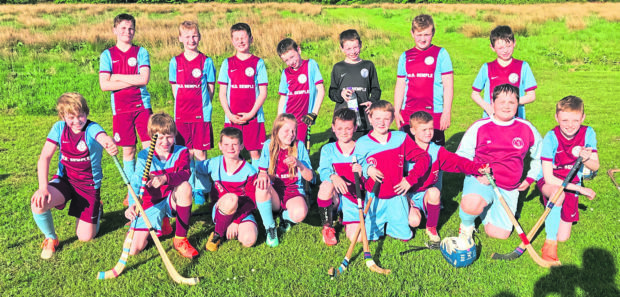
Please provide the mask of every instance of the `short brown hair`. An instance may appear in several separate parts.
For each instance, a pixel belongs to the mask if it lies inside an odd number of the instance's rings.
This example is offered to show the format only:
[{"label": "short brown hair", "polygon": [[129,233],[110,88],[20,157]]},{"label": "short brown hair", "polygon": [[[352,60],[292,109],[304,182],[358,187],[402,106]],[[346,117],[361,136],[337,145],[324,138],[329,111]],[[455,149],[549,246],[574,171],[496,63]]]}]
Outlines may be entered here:
[{"label": "short brown hair", "polygon": [[411,30],[414,32],[416,31],[420,31],[432,26],[432,31],[433,35],[435,33],[435,29],[434,22],[432,16],[424,14],[422,14],[415,17],[412,22],[412,26]]},{"label": "short brown hair", "polygon": [[129,21],[131,22],[134,29],[135,29],[136,25],[136,21],[134,17],[132,15],[124,13],[117,15],[114,19],[114,27],[115,27],[123,21]]},{"label": "short brown hair", "polygon": [[339,38],[340,42],[340,46],[343,47],[344,42],[347,41],[357,40],[359,43],[360,48],[362,44],[361,38],[358,32],[354,29],[350,29],[344,31],[340,33]]},{"label": "short brown hair", "polygon": [[168,114],[164,112],[159,112],[154,114],[149,118],[148,127],[148,132],[150,137],[156,134],[173,135],[177,134],[176,126],[173,118]]},{"label": "short brown hair", "polygon": [[394,114],[395,110],[393,105],[389,102],[384,100],[379,100],[379,101],[372,103],[372,104],[368,109],[369,117],[376,110],[386,111],[391,113],[392,114],[392,118],[394,118]]},{"label": "short brown hair", "polygon": [[67,114],[78,115],[82,113],[89,115],[89,108],[85,99],[80,93],[73,93],[69,92],[63,94],[58,98],[57,103],[56,109],[60,118]]},{"label": "short brown hair", "polygon": [[334,111],[333,116],[332,124],[335,124],[336,120],[347,121],[352,121],[355,127],[357,124],[357,117],[356,112],[346,107],[342,107]]},{"label": "short brown hair", "polygon": [[291,50],[298,51],[299,49],[298,45],[293,39],[289,38],[286,38],[279,42],[277,46],[277,50],[278,56],[281,56]]},{"label": "short brown hair", "polygon": [[251,37],[252,39],[252,35],[250,26],[246,23],[237,23],[232,26],[231,25],[230,32],[232,37],[233,32],[238,31],[245,31],[250,39]]},{"label": "short brown hair", "polygon": [[520,96],[519,93],[519,88],[514,86],[510,84],[502,84],[495,87],[492,94],[492,101],[494,102],[501,93],[512,94],[516,95],[515,96],[518,101]]},{"label": "short brown hair", "polygon": [[514,34],[512,30],[509,26],[501,25],[493,29],[490,34],[490,40],[491,44],[494,48],[495,42],[499,40],[502,40],[506,42],[513,42],[515,41]]},{"label": "short brown hair", "polygon": [[243,144],[243,135],[241,130],[235,127],[226,127],[221,130],[220,137],[220,141],[218,142],[222,143],[222,139],[224,136],[230,138],[239,140],[239,144]]},{"label": "short brown hair", "polygon": [[411,127],[418,124],[425,124],[433,121],[433,118],[431,114],[425,111],[417,111],[410,116],[409,122]]},{"label": "short brown hair", "polygon": [[194,21],[190,21],[186,20],[187,21],[183,21],[179,26],[179,35],[181,35],[182,31],[186,31],[195,30],[199,37],[200,37],[200,33],[198,25],[198,23]]},{"label": "short brown hair", "polygon": [[560,111],[571,112],[579,112],[584,113],[584,105],[583,100],[579,97],[571,95],[563,98],[556,104],[556,114],[560,112]]}]

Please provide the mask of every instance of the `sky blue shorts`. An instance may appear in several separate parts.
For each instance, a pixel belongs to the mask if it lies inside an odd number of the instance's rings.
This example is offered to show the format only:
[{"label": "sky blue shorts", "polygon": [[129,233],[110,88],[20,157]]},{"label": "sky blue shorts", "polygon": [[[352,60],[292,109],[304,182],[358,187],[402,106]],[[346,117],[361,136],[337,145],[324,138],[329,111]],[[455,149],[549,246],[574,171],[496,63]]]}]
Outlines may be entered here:
[{"label": "sky blue shorts", "polygon": [[[473,176],[466,176],[464,181],[463,196],[470,194],[477,194],[483,197],[488,205],[480,215],[483,225],[491,224],[505,230],[512,231],[513,225],[495,193],[491,185],[483,185]],[[519,193],[517,189],[509,191],[499,188],[500,192],[514,215],[517,209]]]},{"label": "sky blue shorts", "polygon": [[368,193],[373,196],[373,199],[369,211],[365,219],[365,222],[367,234],[369,240],[377,240],[386,234],[394,238],[407,241],[412,238],[412,232],[409,226],[408,221],[409,204],[406,197],[401,195],[388,199],[374,199],[374,194]]}]

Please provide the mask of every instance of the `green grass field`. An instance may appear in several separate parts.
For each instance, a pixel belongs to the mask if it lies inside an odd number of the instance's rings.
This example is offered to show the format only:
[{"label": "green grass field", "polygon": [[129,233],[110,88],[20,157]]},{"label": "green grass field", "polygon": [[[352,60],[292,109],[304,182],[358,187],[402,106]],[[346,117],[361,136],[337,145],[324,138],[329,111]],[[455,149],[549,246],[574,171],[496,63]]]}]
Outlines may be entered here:
[{"label": "green grass field", "polygon": [[[237,241],[225,242],[215,254],[205,251],[204,246],[213,227],[210,216],[193,217],[189,234],[190,240],[202,253],[193,261],[180,257],[173,248],[171,236],[162,240],[175,267],[184,276],[200,277],[200,284],[192,287],[177,285],[169,278],[155,248],[151,245],[138,256],[131,257],[124,273],[115,280],[96,281],[97,272],[110,269],[120,257],[125,229],[122,201],[126,190],[110,157],[105,155],[102,193],[105,209],[100,235],[91,242],[79,242],[75,235],[75,220],[63,211],[52,211],[61,245],[53,260],[44,261],[39,258],[42,236],[33,221],[29,203],[31,195],[37,188],[36,165],[41,148],[52,125],[58,119],[53,110],[56,98],[66,91],[77,91],[85,95],[91,108],[91,118],[111,133],[109,94],[101,91],[98,84],[98,59],[101,51],[112,44],[112,39],[95,42],[60,42],[29,44],[16,38],[0,50],[0,76],[5,82],[0,90],[0,241],[0,291],[2,296],[83,296],[87,295],[134,296],[217,296],[315,296],[337,295],[348,296],[619,296],[620,222],[619,194],[606,174],[608,169],[620,167],[620,108],[617,102],[620,62],[617,42],[620,38],[620,24],[592,15],[584,20],[584,29],[570,29],[566,22],[570,17],[529,24],[518,38],[514,57],[529,61],[537,80],[536,101],[526,107],[528,118],[543,135],[557,124],[553,118],[555,102],[567,95],[578,95],[586,101],[586,123],[596,130],[601,167],[597,178],[585,184],[598,192],[595,200],[580,199],[581,221],[573,227],[571,240],[560,244],[559,256],[564,265],[550,270],[539,267],[526,255],[513,262],[499,262],[489,259],[493,252],[508,253],[521,242],[514,233],[508,240],[491,239],[482,232],[479,237],[480,256],[472,266],[462,269],[452,268],[437,251],[423,251],[400,257],[399,252],[426,242],[426,235],[418,231],[410,243],[388,238],[370,244],[376,262],[393,273],[388,276],[374,274],[365,267],[359,246],[348,270],[339,280],[330,280],[325,271],[342,261],[349,243],[344,234],[336,247],[327,247],[321,242],[320,221],[314,208],[305,221],[280,237],[281,245],[274,249],[264,245],[265,236],[262,230],[256,246],[245,250]],[[290,22],[311,22],[322,28],[338,28],[310,41],[301,37],[302,57],[316,59],[328,87],[332,64],[343,59],[336,38],[340,29],[358,28],[365,43],[361,57],[376,63],[384,100],[392,101],[398,55],[414,45],[409,30],[412,17],[423,11],[406,8],[330,7],[313,16],[283,8],[277,9],[282,18]],[[471,86],[480,65],[495,58],[486,36],[470,38],[465,36],[464,25],[475,25],[488,31],[493,25],[483,10],[475,17],[458,12],[433,14],[437,28],[434,44],[447,48],[454,66],[455,94],[451,127],[446,133],[448,150],[455,151],[466,128],[480,117],[481,111],[470,98]],[[169,57],[159,54],[161,44],[150,44],[152,73],[149,85],[154,110],[172,112],[172,96],[167,78]],[[445,207],[440,218],[439,230],[442,237],[458,234],[458,210],[463,175],[445,174],[442,198]],[[268,98],[264,106],[269,132],[277,107],[277,88],[283,64],[276,55],[274,50],[265,54],[270,84]],[[334,104],[326,98],[312,135],[311,159],[316,168],[321,146],[327,142],[329,125]],[[527,233],[543,211],[538,192],[532,187],[520,200],[520,222]],[[48,30],[68,30],[66,26],[97,21],[124,10],[118,7],[88,18],[53,13],[48,18],[56,27]],[[213,120],[215,132],[223,127],[223,113],[216,99]],[[0,29],[20,27],[14,17],[0,17]],[[160,20],[178,20],[178,13],[154,13],[150,18]],[[232,22],[243,21],[247,13],[234,11],[227,12]],[[213,56],[218,71],[222,60],[233,53]],[[542,231],[533,245],[539,251],[545,238]],[[271,6],[255,6],[253,12],[273,10]],[[139,29],[134,40],[141,43]],[[209,37],[204,35],[202,43],[209,42]],[[216,148],[209,155],[220,154]],[[206,206],[194,210],[207,211]]]}]

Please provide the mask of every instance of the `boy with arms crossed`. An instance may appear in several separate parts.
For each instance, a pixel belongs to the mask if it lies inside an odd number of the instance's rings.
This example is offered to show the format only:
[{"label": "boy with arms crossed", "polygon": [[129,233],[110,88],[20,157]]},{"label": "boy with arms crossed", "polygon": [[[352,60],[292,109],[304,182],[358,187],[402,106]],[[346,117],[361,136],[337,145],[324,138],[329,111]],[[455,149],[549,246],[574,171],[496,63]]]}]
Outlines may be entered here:
[{"label": "boy with arms crossed", "polygon": [[[184,52],[172,58],[169,65],[169,79],[175,99],[175,121],[178,132],[177,137],[177,144],[185,146],[189,149],[190,160],[203,161],[207,158],[207,150],[213,149],[213,130],[211,124],[212,105],[211,101],[214,93],[215,77],[215,69],[212,59],[199,51],[198,47],[201,37],[197,22],[185,21],[179,27],[179,41],[183,44]],[[205,200],[203,192],[210,192],[209,180],[203,181],[196,178],[194,166],[192,166],[192,176],[189,180],[193,190],[195,204],[204,204]]]},{"label": "boy with arms crossed", "polygon": [[[150,170],[150,177],[145,189],[142,199],[142,206],[152,225],[158,235],[165,232],[163,222],[165,218],[176,217],[176,229],[174,241],[174,247],[183,257],[192,258],[198,256],[198,251],[187,241],[192,202],[192,189],[188,181],[190,176],[189,151],[186,147],[174,144],[177,132],[173,118],[164,112],[151,115],[148,125],[148,132],[151,137],[158,134]],[[136,218],[136,209],[133,198],[125,213],[125,218],[138,221],[130,223],[135,232],[129,254],[134,255],[146,248],[149,233],[142,216]],[[145,167],[149,149],[145,149],[138,153],[138,157],[135,174],[131,178],[132,186],[137,193],[141,183],[141,174]]]},{"label": "boy with arms crossed", "polygon": [[323,79],[317,64],[313,59],[303,60],[301,57],[301,51],[296,42],[290,38],[286,38],[279,43],[277,47],[277,52],[281,59],[289,67],[282,71],[279,89],[280,98],[278,108],[278,114],[285,113],[293,114],[297,120],[298,131],[297,132],[297,139],[304,142],[306,141],[306,135],[310,126],[314,124],[322,103],[325,92],[323,84]]},{"label": "boy with arms crossed", "polygon": [[268,79],[264,61],[260,58],[253,55],[249,52],[253,39],[250,26],[245,23],[236,23],[231,28],[231,40],[236,52],[235,56],[225,59],[221,66],[218,79],[220,85],[219,96],[220,102],[225,113],[225,127],[233,126],[239,129],[243,132],[245,148],[249,151],[254,168],[260,156],[260,150],[266,139],[266,134],[264,126],[264,115],[262,107],[267,95]]},{"label": "boy with arms crossed", "polygon": [[[492,95],[493,100],[492,107],[494,112],[491,117],[479,120],[472,125],[465,133],[456,153],[460,156],[479,163],[490,164],[498,188],[514,215],[517,209],[519,191],[525,191],[540,173],[540,156],[542,148],[542,139],[535,127],[528,121],[515,117],[519,103],[519,89],[509,84],[496,86]],[[486,232],[491,237],[505,239],[509,237],[513,227],[506,213],[485,176],[476,177],[469,175],[465,177],[459,216],[461,220],[459,237],[472,244],[472,234],[475,228],[474,219],[480,215]],[[529,150],[531,161],[526,180],[520,181],[524,167],[524,160]]]},{"label": "boy with arms crossed", "polygon": [[453,97],[453,69],[450,57],[445,49],[431,44],[436,30],[431,15],[417,15],[412,22],[411,34],[415,42],[415,47],[404,52],[399,58],[394,98],[396,124],[405,131],[409,130],[406,124],[412,114],[417,111],[425,111],[431,114],[434,120],[434,136],[432,141],[439,145],[445,145],[445,138],[444,131],[449,128],[451,121],[451,113]]},{"label": "boy with arms crossed", "polygon": [[359,222],[359,217],[355,187],[354,169],[361,174],[361,165],[352,163],[356,144],[353,140],[353,136],[356,130],[356,115],[354,111],[347,108],[340,108],[333,113],[332,130],[337,138],[337,142],[329,143],[322,147],[318,171],[322,182],[317,197],[317,202],[323,226],[322,234],[324,243],[329,246],[337,244],[336,232],[332,224],[332,216],[334,208],[338,208],[339,203],[342,203],[343,220],[348,238],[353,241]]},{"label": "boy with arms crossed", "polygon": [[[48,135],[40,156],[37,167],[39,187],[31,199],[31,207],[35,224],[45,236],[42,246],[41,259],[48,259],[52,257],[59,244],[58,238],[55,232],[51,208],[64,209],[68,201],[72,200],[69,210],[69,215],[76,217],[76,233],[79,241],[89,241],[95,237],[99,229],[99,223],[102,213],[102,205],[100,199],[100,191],[102,176],[101,162],[103,149],[113,156],[118,153],[117,147],[100,125],[87,119],[89,111],[86,101],[80,93],[65,93],[58,100],[56,108],[59,116],[62,120],[55,123]],[[60,151],[58,169],[52,180],[48,182],[49,165],[57,147]]]},{"label": "boy with arms crossed", "polygon": [[[376,240],[385,234],[394,238],[407,241],[413,236],[408,224],[408,218],[409,205],[407,201],[406,194],[428,170],[430,163],[430,157],[424,150],[420,149],[406,133],[399,131],[389,131],[390,126],[394,120],[394,107],[387,101],[381,100],[372,104],[369,110],[369,116],[373,129],[369,134],[362,137],[356,143],[355,155],[362,165],[364,176],[369,177],[364,184],[369,196],[373,195],[372,190],[376,182],[382,183],[378,196],[373,198],[368,214],[365,219],[365,223],[369,240]],[[415,164],[405,177],[404,175],[404,166],[407,161]]]},{"label": "boy with arms crossed", "polygon": [[[598,170],[599,166],[596,135],[593,128],[581,125],[585,118],[583,100],[575,96],[568,96],[557,102],[555,118],[559,125],[547,133],[543,140],[541,159],[543,177],[536,183],[543,196],[544,203],[558,191],[562,183],[578,157],[581,156],[584,166],[593,171]],[[545,220],[546,240],[542,248],[542,258],[549,261],[558,261],[557,252],[558,240],[563,242],[569,240],[572,224],[579,220],[578,199],[578,194],[586,196],[591,200],[597,195],[594,191],[581,185],[583,170],[580,170],[561,194]],[[572,154],[580,149],[578,156]]]},{"label": "boy with arms crossed", "polygon": [[[114,140],[116,144],[122,147],[124,170],[127,176],[132,176],[134,172],[136,147],[136,130],[144,148],[148,147],[149,141],[147,125],[151,111],[150,95],[146,89],[150,76],[150,64],[149,55],[146,49],[132,44],[135,32],[135,18],[128,14],[119,14],[114,19],[114,33],[116,37],[116,45],[103,51],[100,58],[99,82],[102,91],[111,91],[111,103],[113,115],[113,124]],[[126,198],[124,203],[128,203]]]},{"label": "boy with arms crossed", "polygon": [[[527,62],[519,60],[513,58],[513,52],[516,44],[513,32],[509,26],[499,26],[491,31],[490,38],[490,46],[497,55],[497,59],[495,61],[483,64],[473,84],[471,98],[475,102],[483,109],[483,118],[489,117],[494,111],[491,102],[491,96],[496,86],[503,84],[511,84],[519,89],[519,105],[516,117],[525,119],[525,112],[524,105],[535,101],[535,91],[537,84],[530,67]],[[484,89],[484,98],[480,95]]]},{"label": "boy with arms crossed", "polygon": [[368,60],[362,60],[359,56],[362,46],[361,38],[356,30],[352,29],[341,32],[339,37],[341,50],[345,55],[345,59],[335,64],[332,70],[331,77],[331,82],[329,90],[329,98],[336,103],[335,110],[343,107],[348,108],[348,101],[353,100],[352,96],[357,98],[360,120],[360,124],[354,138],[357,139],[371,130],[371,126],[366,115],[371,104],[380,100],[381,92],[379,85],[376,69],[373,63]]},{"label": "boy with arms crossed", "polygon": [[[418,183],[411,187],[417,190],[409,193],[410,203],[409,216],[408,218],[410,227],[418,227],[422,218],[422,213],[427,217],[426,228],[426,233],[429,237],[431,246],[439,246],[440,242],[440,238],[437,231],[437,227],[440,210],[440,190],[437,184],[439,180],[440,172],[445,171],[456,173],[464,173],[470,175],[481,175],[488,170],[488,164],[475,163],[465,158],[459,156],[432,142],[434,131],[433,115],[425,111],[417,111],[410,116],[409,124],[411,133],[414,137],[414,141],[419,147],[427,152],[431,159],[431,165],[428,171],[418,179]],[[411,170],[414,164],[408,162],[409,171]]]}]

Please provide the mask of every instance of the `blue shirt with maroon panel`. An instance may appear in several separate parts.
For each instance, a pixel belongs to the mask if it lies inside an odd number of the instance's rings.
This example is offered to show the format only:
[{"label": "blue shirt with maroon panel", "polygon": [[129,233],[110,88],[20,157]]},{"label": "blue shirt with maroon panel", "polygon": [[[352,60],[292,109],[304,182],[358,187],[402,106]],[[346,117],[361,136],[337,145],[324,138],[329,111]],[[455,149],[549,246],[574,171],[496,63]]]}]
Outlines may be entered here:
[{"label": "blue shirt with maroon panel", "polygon": [[313,112],[317,90],[316,85],[323,83],[323,79],[317,64],[313,59],[303,60],[299,69],[295,70],[291,67],[286,68],[282,72],[279,89],[279,94],[287,97],[283,109],[285,113],[289,113],[294,115],[299,123],[305,114]]},{"label": "blue shirt with maroon panel", "polygon": [[[227,99],[230,110],[233,114],[246,113],[251,111],[259,95],[259,86],[268,85],[268,79],[264,61],[260,58],[253,55],[245,60],[241,60],[235,56],[225,59],[222,63],[218,77],[218,84],[227,86]],[[262,105],[256,115],[259,124],[264,122],[264,115]],[[230,120],[225,115],[225,122],[230,124]]]},{"label": "blue shirt with maroon panel", "polygon": [[[291,186],[297,188],[302,196],[306,194],[303,188],[303,179],[299,170],[295,169],[297,173],[291,176],[289,173],[289,166],[283,162],[288,156],[288,150],[280,150],[277,159],[277,164],[275,170],[275,177],[273,181],[274,185],[287,187]],[[268,171],[270,164],[270,155],[269,146],[271,142],[271,138],[264,143],[257,169]],[[312,170],[309,155],[302,141],[298,141],[297,146],[297,158],[303,165]]]},{"label": "blue shirt with maroon panel", "polygon": [[350,154],[344,154],[337,141],[333,143],[328,143],[322,147],[320,157],[320,162],[318,170],[321,181],[330,181],[330,175],[335,174],[346,180],[344,181],[350,184],[347,185],[348,192],[342,195],[354,203],[357,203],[357,199],[355,187],[355,180],[353,171],[352,171],[354,151]]},{"label": "blue shirt with maroon panel", "polygon": [[188,60],[182,52],[181,54],[172,58],[169,64],[169,82],[174,85],[177,85],[178,88],[174,94],[175,100],[174,113],[176,122],[211,122],[212,108],[211,98],[208,91],[208,84],[214,84],[216,72],[212,59],[200,53],[193,60]]},{"label": "blue shirt with maroon panel", "polygon": [[238,196],[245,196],[250,198],[256,204],[255,193],[256,189],[254,183],[257,177],[256,170],[248,162],[243,161],[243,163],[234,173],[230,174],[227,171],[227,165],[223,156],[217,156],[206,161],[197,163],[197,172],[200,174],[209,175],[213,181],[219,197],[227,193],[232,193]]},{"label": "blue shirt with maroon panel", "polygon": [[[133,45],[125,53],[115,46],[104,50],[100,57],[100,73],[118,74],[127,75],[135,75],[139,74],[142,67],[150,67],[149,55],[146,49]],[[113,115],[120,113],[125,113],[143,109],[151,109],[150,96],[145,86],[135,87],[129,87],[116,91],[112,91],[111,96],[111,103]]]}]

